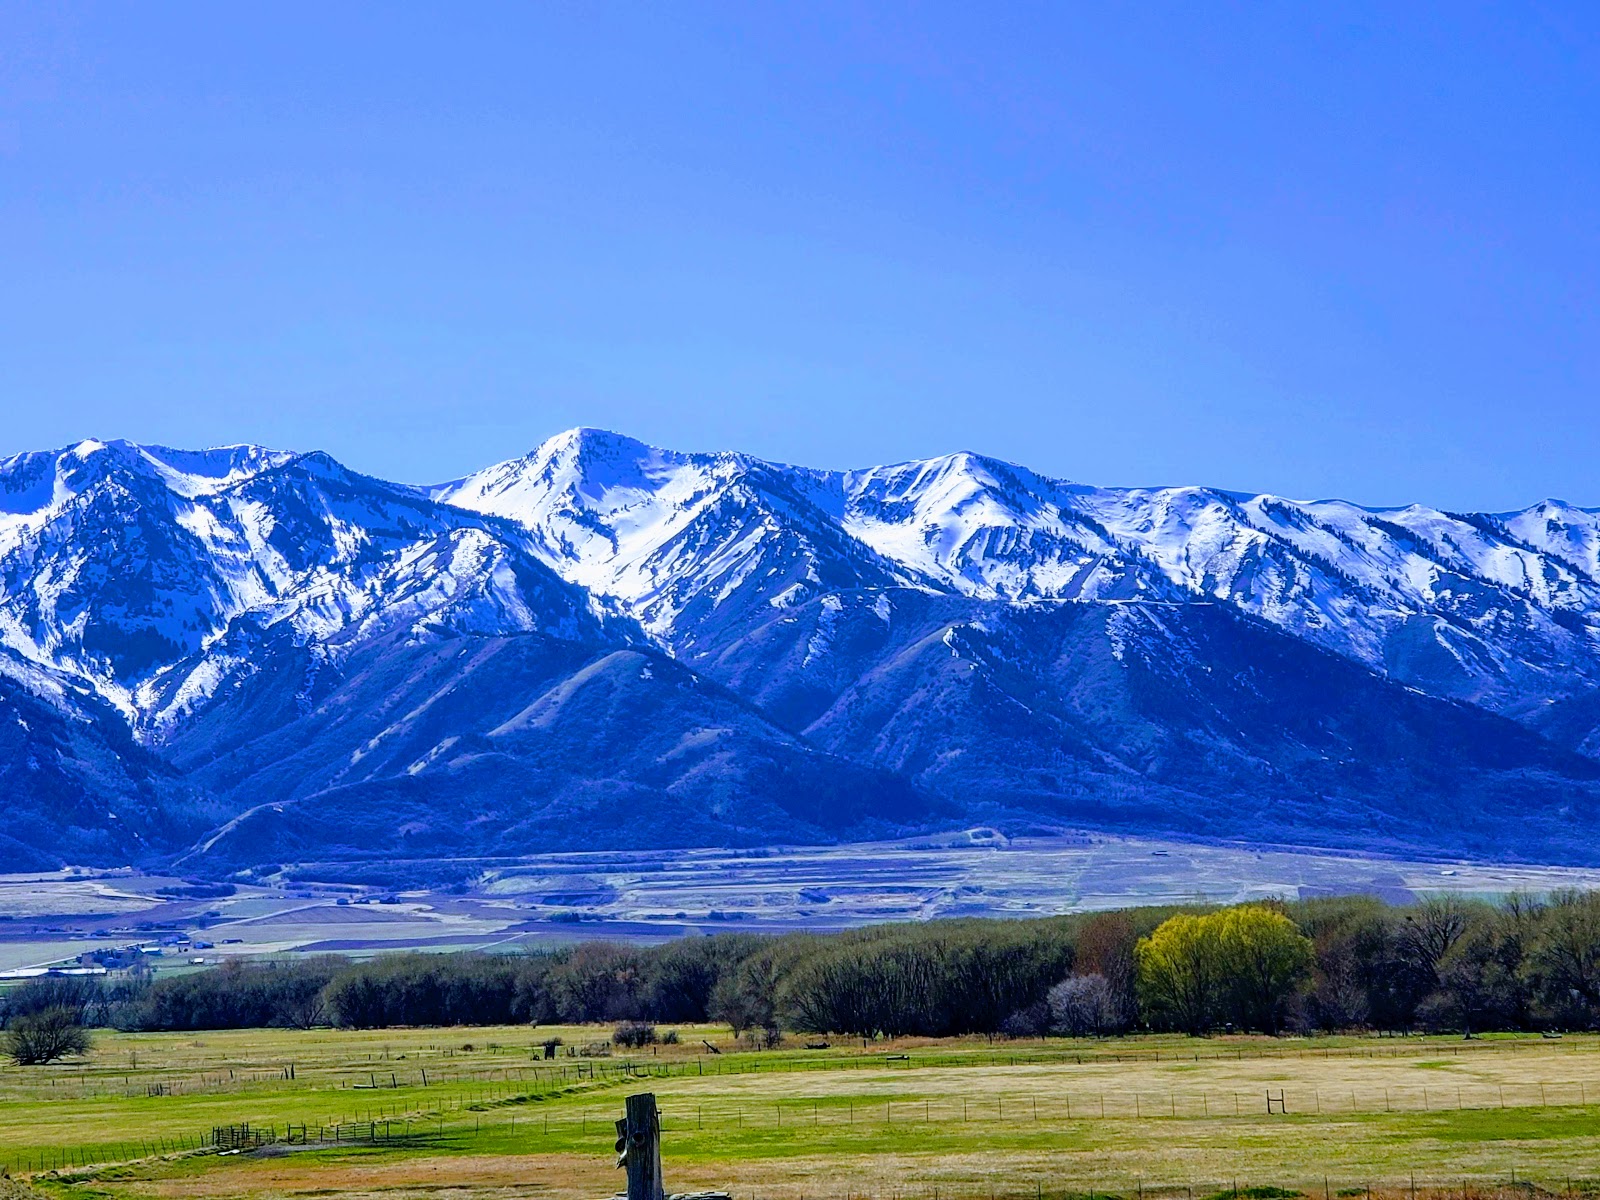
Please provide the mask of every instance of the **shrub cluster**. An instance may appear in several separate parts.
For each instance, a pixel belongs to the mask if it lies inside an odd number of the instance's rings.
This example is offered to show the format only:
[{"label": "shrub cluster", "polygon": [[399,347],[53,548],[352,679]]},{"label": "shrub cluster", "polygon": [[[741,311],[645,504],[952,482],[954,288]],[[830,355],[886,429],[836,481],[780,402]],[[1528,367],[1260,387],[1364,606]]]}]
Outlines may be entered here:
[{"label": "shrub cluster", "polygon": [[627,1048],[639,1048],[657,1043],[659,1039],[655,1025],[644,1021],[627,1021],[618,1025],[612,1034],[612,1040],[615,1045]]}]

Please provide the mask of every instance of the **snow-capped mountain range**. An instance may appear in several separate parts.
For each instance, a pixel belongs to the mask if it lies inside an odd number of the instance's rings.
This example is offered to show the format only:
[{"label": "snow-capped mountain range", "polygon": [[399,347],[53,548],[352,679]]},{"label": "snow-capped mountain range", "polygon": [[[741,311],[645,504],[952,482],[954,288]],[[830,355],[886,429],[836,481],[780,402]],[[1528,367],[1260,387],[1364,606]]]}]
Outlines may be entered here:
[{"label": "snow-capped mountain range", "polygon": [[1341,501],[1302,502],[1195,487],[1112,489],[1073,484],[970,453],[851,472],[822,472],[771,464],[737,454],[691,455],[663,451],[606,432],[578,429],[553,438],[529,455],[430,491],[448,505],[510,518],[531,533],[533,551],[562,577],[618,604],[665,646],[689,651],[734,597],[779,607],[839,589],[898,586],[1016,604],[1069,601],[1220,602],[1422,689],[1512,710],[1582,692],[1600,677],[1600,512],[1549,500],[1514,514],[1449,514],[1417,505],[1395,510],[1366,509]]},{"label": "snow-capped mountain range", "polygon": [[298,641],[336,654],[340,647],[389,628],[446,625],[458,631],[548,630],[576,635],[596,625],[586,598],[531,561],[519,530],[432,502],[422,491],[356,475],[323,454],[292,454],[242,446],[195,452],[87,440],[62,452],[22,455],[0,462],[0,643],[28,661],[53,668],[87,685],[144,733],[163,729],[237,670],[250,668],[231,644],[242,631],[283,626]]},{"label": "snow-capped mountain range", "polygon": [[[1463,514],[1245,495],[1200,487],[1113,489],[1074,484],[971,453],[842,473],[781,465],[735,453],[681,454],[594,429],[571,430],[516,458],[446,484],[412,487],[356,474],[328,457],[240,446],[194,452],[99,441],[0,460],[0,701],[58,714],[66,729],[106,726],[93,785],[72,772],[88,752],[33,730],[13,753],[62,772],[55,790],[138,792],[146,810],[193,812],[192,833],[225,814],[232,863],[251,859],[250,837],[297,853],[243,818],[264,800],[298,803],[345,789],[405,786],[502,770],[482,786],[504,802],[494,846],[510,852],[530,810],[567,838],[596,794],[665,797],[781,793],[806,772],[885,798],[878,809],[832,824],[825,814],[766,816],[793,838],[928,824],[982,812],[1237,834],[1226,817],[1248,792],[1272,808],[1274,834],[1327,834],[1313,795],[1342,812],[1374,804],[1376,826],[1334,840],[1425,845],[1429,822],[1395,816],[1393,757],[1380,761],[1376,731],[1351,732],[1350,705],[1452,732],[1383,752],[1421,761],[1472,729],[1517,779],[1505,794],[1565,793],[1539,844],[1579,843],[1589,834],[1585,789],[1600,752],[1600,511],[1549,500],[1515,513]],[[613,748],[624,762],[583,761],[575,743],[534,737],[603,686],[609,702],[675,733],[648,763],[636,746]],[[1239,725],[1239,715],[1310,671],[1344,690],[1298,701],[1305,712],[1334,703],[1309,734]],[[321,745],[316,767],[264,784],[263,741],[292,728],[296,746]],[[16,838],[41,853],[120,854],[155,842],[113,838],[87,818],[61,846]],[[472,677],[496,689],[426,736],[418,732]],[[382,718],[342,741],[326,737],[356,695]],[[495,646],[493,670],[443,665],[440,646]],[[697,829],[706,840],[752,840],[728,799],[728,824]],[[140,756],[159,765],[111,784],[102,764]],[[365,747],[410,744],[417,757],[393,762]],[[1360,764],[1311,783],[1310,762]],[[995,740],[1026,744],[983,768]]]}]

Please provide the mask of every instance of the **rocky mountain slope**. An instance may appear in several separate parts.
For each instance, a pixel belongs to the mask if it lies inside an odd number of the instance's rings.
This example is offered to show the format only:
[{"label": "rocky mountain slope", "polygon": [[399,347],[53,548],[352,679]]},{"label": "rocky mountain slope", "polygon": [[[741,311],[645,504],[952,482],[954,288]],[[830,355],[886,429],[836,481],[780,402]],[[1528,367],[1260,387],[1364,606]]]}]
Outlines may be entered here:
[{"label": "rocky mountain slope", "polygon": [[585,846],[828,840],[983,819],[1563,859],[1595,857],[1600,756],[1600,512],[1549,501],[1517,514],[1461,514],[1236,495],[1202,488],[1106,489],[1067,483],[971,454],[853,472],[815,472],[732,454],[679,454],[595,430],[572,430],[518,458],[435,488],[399,485],[355,474],[326,456],[237,447],[195,452],[100,441],[0,461],[0,771],[7,786],[0,869],[8,862],[184,859],[222,869],[303,857],[420,856]]},{"label": "rocky mountain slope", "polygon": [[576,429],[517,459],[433,491],[450,505],[514,519],[533,535],[533,549],[555,571],[639,617],[653,635],[683,652],[709,653],[721,629],[736,630],[745,605],[781,604],[845,589],[899,583],[927,591],[1009,602],[1138,600],[1222,603],[1413,687],[1522,716],[1541,704],[1592,691],[1600,682],[1600,513],[1549,500],[1517,514],[1450,514],[1418,506],[1374,511],[1340,501],[1301,502],[1198,488],[1104,489],[1046,479],[1022,468],[970,454],[841,474],[784,468],[733,454],[685,455],[661,451],[613,434]]}]

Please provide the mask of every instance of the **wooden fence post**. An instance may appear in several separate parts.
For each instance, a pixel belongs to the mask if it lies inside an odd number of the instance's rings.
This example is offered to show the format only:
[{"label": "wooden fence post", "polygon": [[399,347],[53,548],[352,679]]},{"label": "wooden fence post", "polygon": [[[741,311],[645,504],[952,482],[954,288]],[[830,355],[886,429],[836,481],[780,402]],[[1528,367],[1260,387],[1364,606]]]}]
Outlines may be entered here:
[{"label": "wooden fence post", "polygon": [[627,1200],[665,1200],[660,1155],[660,1119],[654,1094],[645,1093],[626,1097],[626,1117],[616,1123],[619,1159],[618,1166],[627,1168]]}]

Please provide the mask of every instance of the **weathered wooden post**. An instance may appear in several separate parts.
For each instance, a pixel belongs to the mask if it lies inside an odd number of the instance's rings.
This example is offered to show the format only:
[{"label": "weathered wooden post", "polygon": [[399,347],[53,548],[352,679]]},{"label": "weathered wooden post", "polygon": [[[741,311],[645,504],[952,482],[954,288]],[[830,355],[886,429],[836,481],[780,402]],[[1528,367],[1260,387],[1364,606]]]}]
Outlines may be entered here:
[{"label": "weathered wooden post", "polygon": [[627,1190],[614,1200],[733,1200],[729,1193],[721,1191],[703,1191],[669,1196],[665,1191],[662,1178],[660,1116],[653,1093],[626,1097],[626,1117],[615,1122],[616,1135],[617,1167],[627,1170]]},{"label": "weathered wooden post", "polygon": [[617,1136],[618,1166],[627,1170],[627,1200],[665,1200],[660,1153],[660,1122],[655,1095],[646,1093],[626,1097],[626,1116],[616,1122]]}]

